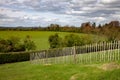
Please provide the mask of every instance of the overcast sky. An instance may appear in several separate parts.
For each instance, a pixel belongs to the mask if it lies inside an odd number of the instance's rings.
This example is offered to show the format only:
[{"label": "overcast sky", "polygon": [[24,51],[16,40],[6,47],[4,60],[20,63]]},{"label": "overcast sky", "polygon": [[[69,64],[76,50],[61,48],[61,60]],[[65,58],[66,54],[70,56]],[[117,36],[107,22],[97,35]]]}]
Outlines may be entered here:
[{"label": "overcast sky", "polygon": [[108,22],[112,20],[119,20],[120,22],[120,0],[0,0],[0,26],[37,26],[41,25],[42,26],[46,26],[52,23],[63,25],[72,25],[79,26],[82,24],[80,23],[91,21],[89,22],[94,22],[104,24],[102,23]]}]

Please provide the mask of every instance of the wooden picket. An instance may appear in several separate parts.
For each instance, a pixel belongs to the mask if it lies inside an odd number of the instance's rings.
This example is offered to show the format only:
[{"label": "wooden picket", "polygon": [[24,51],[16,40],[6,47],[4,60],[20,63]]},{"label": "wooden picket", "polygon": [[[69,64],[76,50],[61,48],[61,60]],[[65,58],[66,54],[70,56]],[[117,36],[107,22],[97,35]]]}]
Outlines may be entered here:
[{"label": "wooden picket", "polygon": [[83,46],[77,46],[71,47],[61,48],[49,50],[45,50],[37,52],[32,53],[30,56],[30,60],[32,63],[47,64],[68,64],[75,63],[73,64],[80,63],[82,64],[87,63],[91,63],[106,62],[119,61],[120,59],[120,41],[115,41],[113,42],[103,42],[94,44],[90,44]]}]

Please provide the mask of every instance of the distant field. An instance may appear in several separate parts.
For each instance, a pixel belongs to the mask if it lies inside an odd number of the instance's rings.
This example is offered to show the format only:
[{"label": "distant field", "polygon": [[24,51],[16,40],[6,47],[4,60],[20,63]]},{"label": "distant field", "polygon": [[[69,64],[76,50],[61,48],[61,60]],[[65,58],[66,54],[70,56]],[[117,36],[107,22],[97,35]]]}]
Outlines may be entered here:
[{"label": "distant field", "polygon": [[[37,46],[37,50],[49,49],[47,48],[49,48],[48,37],[53,34],[57,33],[60,35],[58,36],[64,37],[66,35],[71,33],[69,32],[59,32],[45,31],[0,31],[0,38],[8,38],[12,36],[16,36],[22,39],[24,39],[27,35],[31,36],[32,40],[34,41]],[[88,34],[76,33],[73,34],[79,34],[77,35],[83,36],[88,35],[94,38],[103,40],[105,38],[97,36]]]}]

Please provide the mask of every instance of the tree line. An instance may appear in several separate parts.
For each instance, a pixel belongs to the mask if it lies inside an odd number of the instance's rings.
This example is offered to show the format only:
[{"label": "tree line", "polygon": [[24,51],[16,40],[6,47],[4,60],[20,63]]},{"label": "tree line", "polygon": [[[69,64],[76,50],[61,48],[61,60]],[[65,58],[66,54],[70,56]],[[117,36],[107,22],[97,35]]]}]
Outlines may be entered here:
[{"label": "tree line", "polygon": [[45,27],[21,27],[23,26],[15,27],[0,27],[0,30],[10,30],[25,31],[54,31],[69,32],[83,33],[92,34],[90,33],[94,34],[101,35],[108,37],[109,41],[118,40],[120,40],[120,22],[118,21],[111,21],[111,22],[103,24],[104,25],[99,24],[98,27],[95,22],[91,23],[92,22],[88,22],[82,23],[80,27],[65,25],[67,26],[62,26],[58,24],[50,24],[49,26]]}]

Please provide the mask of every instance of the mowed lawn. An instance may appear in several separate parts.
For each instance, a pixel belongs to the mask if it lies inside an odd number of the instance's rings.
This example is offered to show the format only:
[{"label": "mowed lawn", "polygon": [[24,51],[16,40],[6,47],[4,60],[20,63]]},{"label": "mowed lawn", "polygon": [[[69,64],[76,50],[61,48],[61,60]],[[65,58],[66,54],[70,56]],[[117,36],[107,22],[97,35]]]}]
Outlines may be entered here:
[{"label": "mowed lawn", "polygon": [[[0,67],[0,80],[120,80],[120,61],[118,60],[119,61],[103,62],[94,64],[96,63],[81,64],[77,63],[78,64],[72,63],[68,64],[64,63],[60,64],[55,64],[50,63],[46,64],[34,63],[29,62],[31,61],[21,62],[6,64],[1,64]],[[84,56],[83,54],[83,58],[88,56],[87,55],[86,53]],[[93,58],[94,60],[94,56],[90,56]],[[93,53],[93,55],[97,55],[95,54]],[[112,56],[114,54],[113,52]],[[106,59],[108,58],[106,57],[105,57]],[[68,57],[70,58],[69,55]],[[114,56],[115,58],[115,55]]]},{"label": "mowed lawn", "polygon": [[106,70],[102,70],[104,69],[100,68],[102,64],[94,64],[88,65],[72,64],[67,64],[59,65],[61,64],[48,65],[32,64],[29,62],[20,62],[16,63],[6,64],[0,65],[0,80],[120,80],[120,69]]},{"label": "mowed lawn", "polygon": [[[70,32],[60,32],[46,31],[0,31],[0,38],[4,38],[2,39],[7,38],[8,38],[12,36],[14,36],[19,37],[22,41],[28,34],[35,43],[37,47],[36,51],[37,50],[49,49],[49,44],[48,40],[49,36],[54,34],[57,33],[58,33],[60,37],[64,37],[66,35],[70,34]],[[101,37],[89,34],[75,33],[72,34],[76,34],[82,36],[89,35],[90,38],[91,36],[94,40],[94,38],[98,39],[102,39],[101,40],[105,38]]]}]

